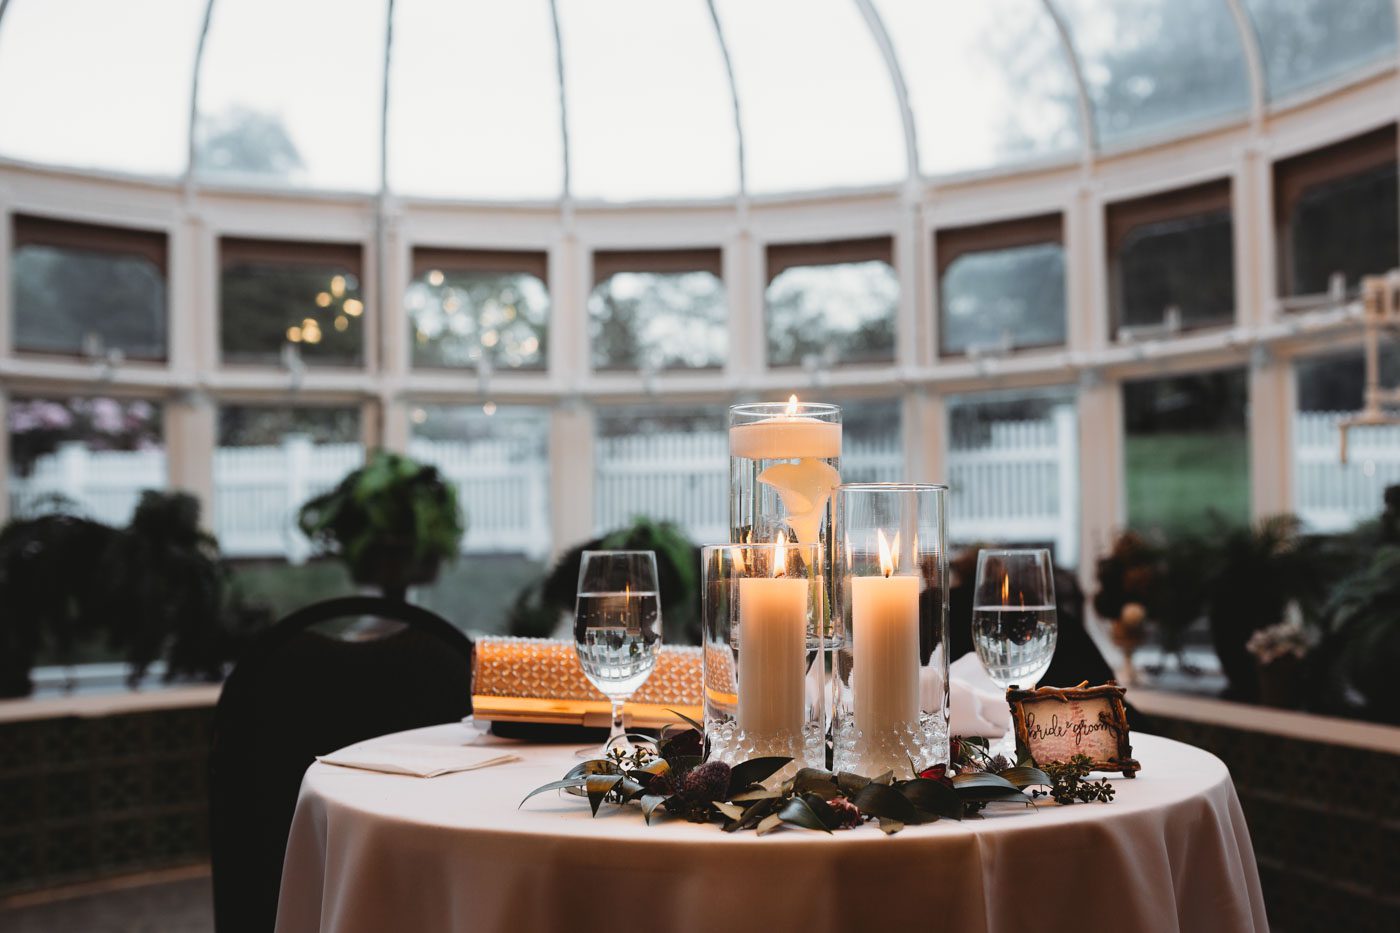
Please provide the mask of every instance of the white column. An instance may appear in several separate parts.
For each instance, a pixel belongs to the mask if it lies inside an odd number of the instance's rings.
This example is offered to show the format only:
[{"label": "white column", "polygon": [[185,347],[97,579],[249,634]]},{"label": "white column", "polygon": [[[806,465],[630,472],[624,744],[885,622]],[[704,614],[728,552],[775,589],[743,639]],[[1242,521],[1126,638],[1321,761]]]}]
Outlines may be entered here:
[{"label": "white column", "polygon": [[214,457],[217,444],[217,409],[211,399],[202,392],[185,392],[171,399],[164,407],[165,435],[169,481],[171,488],[195,495],[200,504],[201,526],[208,530],[214,530]]},{"label": "white column", "polygon": [[[723,245],[722,272],[728,306],[728,351],[724,367],[726,381],[731,385],[740,384],[762,371],[764,344],[754,336],[762,333],[762,289],[755,291],[754,283],[760,272],[754,264],[755,254],[753,236],[746,226],[740,225],[730,240]],[[756,319],[759,327],[753,327]]]},{"label": "white column", "polygon": [[566,400],[552,409],[549,435],[551,548],[554,555],[592,538],[594,529],[595,421],[592,409],[578,400]]},{"label": "white column", "polygon": [[902,205],[901,222],[893,238],[893,262],[900,286],[895,332],[896,336],[895,359],[897,367],[912,371],[925,358],[921,351],[925,341],[920,322],[922,315],[920,276],[919,272],[923,257],[920,242],[921,211],[916,203]]},{"label": "white column", "polygon": [[1123,445],[1124,436],[1121,387],[1117,383],[1103,380],[1096,372],[1086,372],[1081,380],[1078,396],[1079,447],[1078,456],[1081,511],[1079,577],[1087,592],[1095,589],[1094,566],[1096,557],[1109,548],[1115,535],[1125,525]]},{"label": "white column", "polygon": [[[920,386],[910,391],[903,398],[903,424],[905,474],[912,482],[946,483],[947,417],[945,397],[929,388]],[[956,509],[956,503],[950,507]]]},{"label": "white column", "polygon": [[1075,409],[1067,405],[1059,405],[1053,411],[1052,418],[1055,429],[1057,453],[1056,460],[1059,465],[1058,476],[1059,521],[1056,539],[1056,559],[1061,566],[1078,567],[1080,546],[1076,530],[1076,523],[1079,517],[1080,501],[1079,439],[1077,429]]},{"label": "white column", "polygon": [[1083,352],[1106,347],[1109,342],[1109,314],[1107,292],[1108,271],[1104,245],[1103,205],[1092,185],[1086,182],[1077,188],[1065,211],[1064,226],[1066,266],[1067,338],[1069,350]]},{"label": "white column", "polygon": [[1234,249],[1236,308],[1236,324],[1245,327],[1259,326],[1273,321],[1277,308],[1276,260],[1270,163],[1258,143],[1251,143],[1242,149],[1232,177],[1231,204],[1234,221]]},{"label": "white column", "polygon": [[1290,367],[1286,362],[1275,359],[1265,346],[1256,346],[1252,354],[1248,374],[1248,430],[1249,434],[1251,515],[1255,520],[1292,511],[1293,433],[1294,384]]},{"label": "white column", "polygon": [[567,395],[578,390],[590,369],[590,349],[588,337],[586,304],[592,265],[591,259],[572,230],[567,230],[551,246],[548,252],[548,273],[551,302],[550,331],[547,362],[551,377],[562,393]]}]

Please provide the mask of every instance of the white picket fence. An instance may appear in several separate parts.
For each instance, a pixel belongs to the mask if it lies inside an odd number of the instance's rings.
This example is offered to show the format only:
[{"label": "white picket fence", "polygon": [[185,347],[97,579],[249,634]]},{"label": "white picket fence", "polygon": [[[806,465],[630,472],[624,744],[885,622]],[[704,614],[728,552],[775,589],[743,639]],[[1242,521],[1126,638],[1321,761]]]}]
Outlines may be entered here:
[{"label": "white picket fence", "polygon": [[[985,445],[948,451],[946,475],[950,488],[949,528],[952,541],[1053,541],[1059,562],[1072,566],[1078,557],[1079,468],[1074,409],[1064,405],[1044,420],[993,423]],[[595,526],[600,532],[624,525],[637,515],[676,521],[697,541],[727,540],[727,439],[724,430],[702,432],[645,434],[598,440],[595,468]],[[307,437],[289,434],[280,445],[217,449],[214,456],[215,494],[213,524],[225,552],[232,556],[306,558],[310,545],[295,528],[295,509],[306,499],[328,488],[362,461],[358,444],[315,444]],[[438,466],[457,486],[468,519],[467,552],[515,552],[543,558],[553,544],[549,521],[549,460],[542,436],[468,441],[413,440],[408,453]],[[1383,488],[1400,481],[1400,427],[1359,428],[1352,433],[1350,464],[1340,465],[1337,425],[1344,413],[1322,412],[1295,416],[1295,509],[1312,530],[1341,531],[1379,513]],[[10,478],[11,515],[33,514],[46,496],[57,494],[77,502],[83,514],[118,526],[127,523],[141,490],[167,486],[164,451],[92,451],[75,442],[39,459],[28,476]],[[849,481],[893,481],[903,477],[903,456],[898,436],[860,441],[847,436],[842,475]],[[563,459],[565,469],[587,468]]]},{"label": "white picket fence", "polygon": [[988,443],[975,447],[948,450],[946,479],[950,488],[949,535],[954,543],[1001,542],[1053,542],[1056,561],[1065,567],[1078,565],[1079,474],[1076,417],[1074,407],[1066,405],[1055,408],[1048,419],[991,423]]},{"label": "white picket fence", "polygon": [[1400,483],[1400,426],[1382,426],[1354,428],[1349,432],[1347,465],[1340,463],[1340,441],[1339,422],[1349,414],[1341,412],[1298,413],[1294,421],[1294,444],[1295,454],[1294,491],[1297,512],[1309,529],[1321,532],[1335,532],[1349,529],[1359,521],[1375,517],[1381,510],[1385,486]]}]

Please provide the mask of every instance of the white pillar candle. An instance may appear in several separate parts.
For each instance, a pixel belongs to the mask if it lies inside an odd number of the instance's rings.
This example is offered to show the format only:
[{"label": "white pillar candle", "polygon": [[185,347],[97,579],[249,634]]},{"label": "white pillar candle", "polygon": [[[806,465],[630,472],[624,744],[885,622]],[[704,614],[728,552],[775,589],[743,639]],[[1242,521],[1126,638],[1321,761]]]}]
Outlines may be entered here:
[{"label": "white pillar candle", "polygon": [[808,580],[799,578],[771,577],[739,579],[738,721],[741,729],[750,736],[769,737],[796,736],[805,722],[805,688]]},{"label": "white pillar candle", "polygon": [[829,459],[841,457],[842,425],[797,415],[783,415],[759,421],[732,426],[729,433],[731,456],[757,460],[814,458]]},{"label": "white pillar candle", "polygon": [[919,576],[893,576],[893,564],[884,537],[880,535],[882,576],[853,577],[851,581],[852,603],[853,703],[856,728],[868,737],[880,736],[917,722],[919,710]]}]

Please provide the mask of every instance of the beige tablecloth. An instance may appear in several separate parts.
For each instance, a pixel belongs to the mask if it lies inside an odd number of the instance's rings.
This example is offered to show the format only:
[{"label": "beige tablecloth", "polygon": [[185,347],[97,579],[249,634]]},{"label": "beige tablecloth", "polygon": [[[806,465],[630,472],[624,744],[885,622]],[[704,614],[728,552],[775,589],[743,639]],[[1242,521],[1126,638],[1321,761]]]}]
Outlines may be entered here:
[{"label": "beige tablecloth", "polygon": [[[1032,812],[1002,810],[980,819],[912,827],[891,838],[870,826],[833,835],[786,829],[761,838],[667,818],[648,828],[637,812],[605,809],[591,819],[586,803],[548,792],[515,809],[527,790],[557,778],[575,762],[569,747],[514,746],[517,763],[428,779],[312,764],[305,777],[288,845],[277,925],[278,933],[409,933],[560,930],[763,931],[945,930],[960,933],[983,931],[1264,931],[1267,926],[1249,835],[1228,773],[1219,759],[1199,749],[1153,736],[1137,735],[1133,747],[1145,770],[1136,780],[1116,780],[1118,796],[1113,804],[1045,805]],[[496,742],[462,723],[399,734],[397,742]]]}]

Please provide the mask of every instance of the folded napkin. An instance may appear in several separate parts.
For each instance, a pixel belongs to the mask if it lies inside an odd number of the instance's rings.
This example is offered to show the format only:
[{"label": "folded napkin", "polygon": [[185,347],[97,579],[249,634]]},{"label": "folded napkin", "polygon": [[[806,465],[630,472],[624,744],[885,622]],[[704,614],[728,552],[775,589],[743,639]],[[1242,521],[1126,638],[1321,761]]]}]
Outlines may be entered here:
[{"label": "folded napkin", "polygon": [[[986,674],[976,654],[969,652],[950,665],[950,734],[999,738],[1010,729],[1010,713],[1004,692]],[[926,708],[935,708],[937,691],[943,686],[935,668],[926,668],[922,670],[920,686]]]},{"label": "folded napkin", "polygon": [[344,767],[429,778],[446,774],[484,768],[520,760],[518,756],[506,752],[499,748],[484,748],[413,743],[390,743],[370,742],[352,745],[327,755],[317,757],[317,761]]}]

